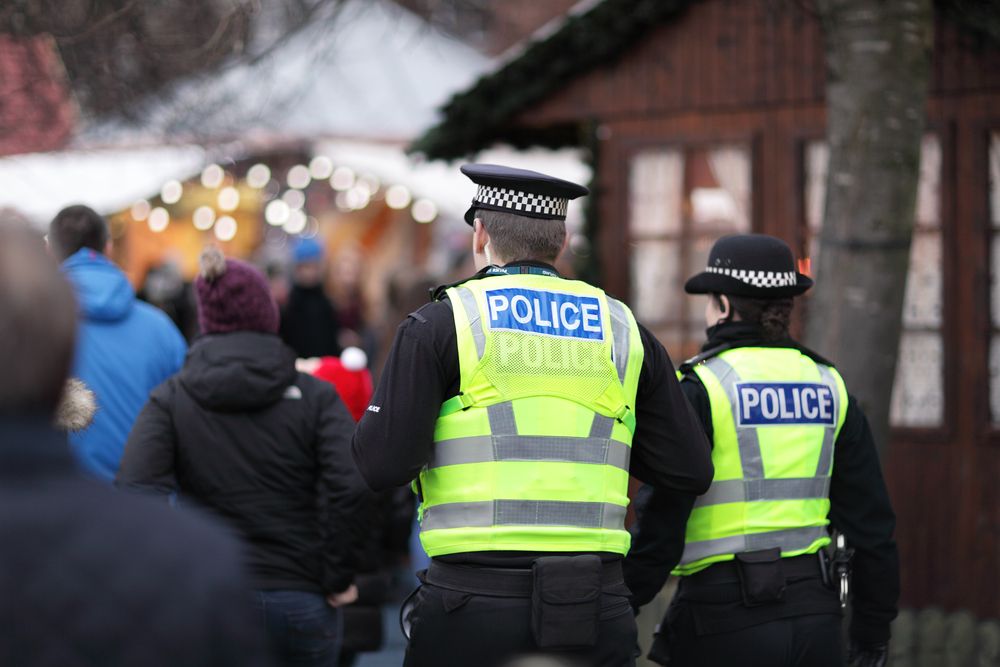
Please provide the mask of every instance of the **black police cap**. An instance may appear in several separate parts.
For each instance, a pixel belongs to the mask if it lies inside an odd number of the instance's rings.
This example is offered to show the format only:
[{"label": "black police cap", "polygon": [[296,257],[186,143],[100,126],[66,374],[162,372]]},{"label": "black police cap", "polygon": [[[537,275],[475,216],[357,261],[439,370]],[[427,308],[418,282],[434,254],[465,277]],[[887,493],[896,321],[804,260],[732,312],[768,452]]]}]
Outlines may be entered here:
[{"label": "black police cap", "polygon": [[756,298],[786,298],[800,295],[814,285],[812,279],[797,271],[793,254],[789,246],[782,240],[772,236],[761,234],[728,235],[717,240],[711,249],[706,269],[688,280],[685,285],[685,292],[692,294],[702,294],[715,293]]},{"label": "black police cap", "polygon": [[479,186],[470,207],[464,216],[467,223],[472,226],[475,216],[475,210],[480,209],[508,212],[531,218],[565,220],[569,200],[589,194],[587,187],[534,171],[490,164],[466,164],[461,167],[461,172]]}]

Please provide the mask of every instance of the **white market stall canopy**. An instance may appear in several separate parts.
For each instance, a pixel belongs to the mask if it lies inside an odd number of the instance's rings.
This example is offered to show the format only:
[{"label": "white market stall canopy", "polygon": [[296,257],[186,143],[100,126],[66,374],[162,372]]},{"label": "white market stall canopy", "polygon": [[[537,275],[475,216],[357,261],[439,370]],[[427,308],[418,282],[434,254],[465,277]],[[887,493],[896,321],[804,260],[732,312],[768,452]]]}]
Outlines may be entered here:
[{"label": "white market stall canopy", "polygon": [[[312,139],[316,137],[343,136],[365,139],[408,141],[438,120],[438,107],[457,91],[465,88],[490,67],[490,58],[439,30],[412,13],[387,0],[353,1],[330,5],[308,25],[282,39],[277,45],[251,44],[248,52],[262,54],[180,82],[166,91],[150,97],[135,116],[139,122],[103,122],[86,127],[77,143],[120,144],[131,141],[146,143],[210,143],[232,139]],[[276,20],[265,2],[258,17],[260,36],[272,31]]]},{"label": "white market stall canopy", "polygon": [[96,150],[76,150],[52,153],[36,153],[0,158],[0,208],[10,208],[20,212],[42,229],[62,207],[73,204],[85,204],[106,215],[126,208],[137,200],[156,195],[165,182],[172,179],[183,180],[200,171],[205,162],[205,150],[196,146],[161,146],[144,148]]}]

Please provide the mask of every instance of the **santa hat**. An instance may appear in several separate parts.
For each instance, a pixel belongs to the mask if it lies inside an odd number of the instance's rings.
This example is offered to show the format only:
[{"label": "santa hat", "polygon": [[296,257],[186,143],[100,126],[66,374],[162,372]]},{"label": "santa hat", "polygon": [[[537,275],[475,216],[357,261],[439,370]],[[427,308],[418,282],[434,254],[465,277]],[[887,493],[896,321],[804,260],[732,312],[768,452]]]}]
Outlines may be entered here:
[{"label": "santa hat", "polygon": [[344,349],[340,357],[324,357],[312,360],[300,360],[299,369],[309,373],[318,378],[333,384],[355,421],[360,420],[370,402],[373,391],[372,377],[367,367],[367,355],[360,349],[353,346]]}]

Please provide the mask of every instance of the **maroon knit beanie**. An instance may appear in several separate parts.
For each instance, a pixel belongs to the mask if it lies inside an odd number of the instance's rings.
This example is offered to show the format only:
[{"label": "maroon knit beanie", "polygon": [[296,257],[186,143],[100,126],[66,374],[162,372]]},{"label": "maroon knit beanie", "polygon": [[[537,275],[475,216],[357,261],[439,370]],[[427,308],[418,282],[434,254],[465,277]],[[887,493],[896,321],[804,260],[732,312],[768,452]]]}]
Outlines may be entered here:
[{"label": "maroon knit beanie", "polygon": [[263,273],[250,264],[234,259],[226,259],[217,247],[208,247],[203,252],[200,259],[201,271],[195,283],[198,306],[199,323],[203,334],[215,334],[242,331],[277,333],[279,326],[279,312]]}]

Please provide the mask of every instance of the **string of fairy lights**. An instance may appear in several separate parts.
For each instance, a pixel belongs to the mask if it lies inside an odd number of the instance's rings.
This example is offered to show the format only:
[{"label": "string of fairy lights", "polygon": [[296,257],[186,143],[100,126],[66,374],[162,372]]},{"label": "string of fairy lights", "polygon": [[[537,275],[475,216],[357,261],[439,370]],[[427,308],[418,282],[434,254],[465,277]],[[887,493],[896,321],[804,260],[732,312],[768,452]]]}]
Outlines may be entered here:
[{"label": "string of fairy lights", "polygon": [[[200,174],[200,184],[213,198],[211,204],[198,205],[191,214],[191,223],[198,231],[211,231],[219,241],[230,241],[236,237],[239,226],[234,214],[248,198],[263,204],[264,219],[267,224],[294,236],[307,234],[309,227],[318,230],[318,222],[306,212],[307,189],[325,181],[336,194],[334,201],[337,209],[344,213],[363,210],[377,200],[394,210],[408,209],[413,221],[422,224],[432,223],[438,217],[438,207],[428,198],[415,198],[407,186],[400,184],[383,185],[377,177],[369,173],[360,173],[345,165],[336,166],[328,156],[318,155],[307,164],[296,164],[286,171],[283,186],[266,163],[253,164],[241,180],[217,164],[208,164]],[[185,196],[185,185],[176,179],[163,184],[159,194],[159,205],[154,206],[148,199],[138,200],[129,210],[134,221],[145,223],[154,234],[164,232],[172,222],[169,207],[179,204]]]}]

